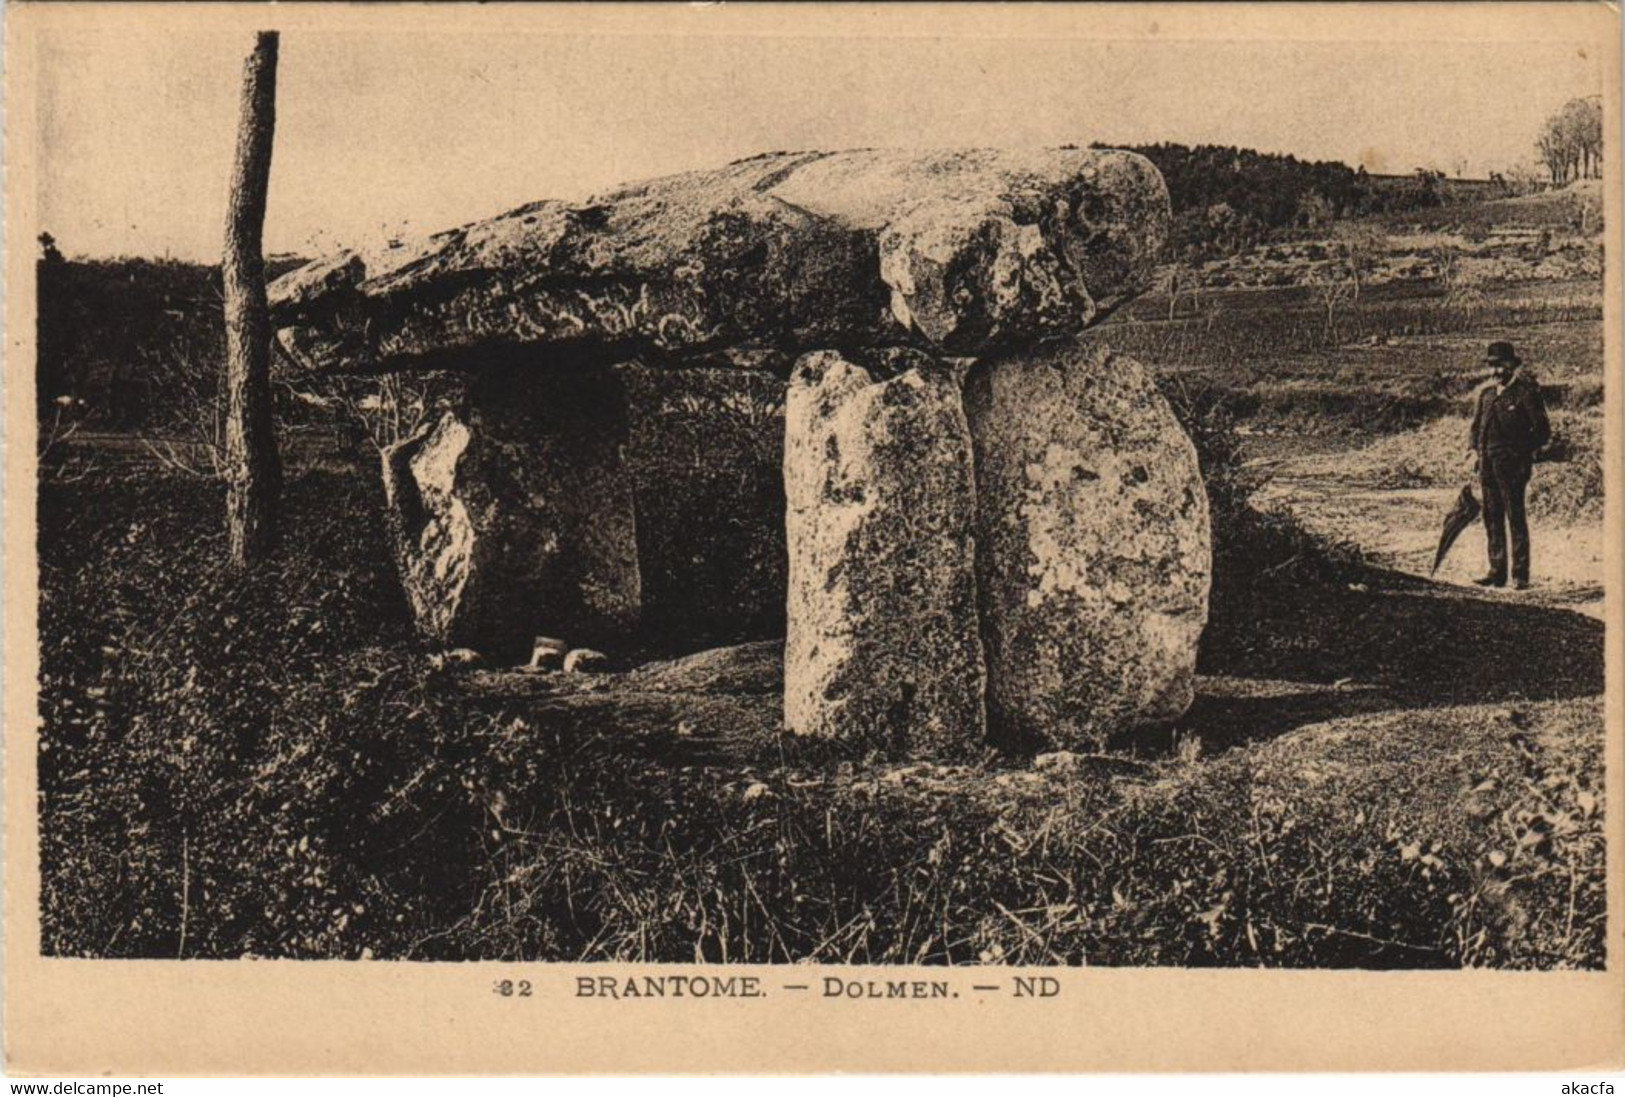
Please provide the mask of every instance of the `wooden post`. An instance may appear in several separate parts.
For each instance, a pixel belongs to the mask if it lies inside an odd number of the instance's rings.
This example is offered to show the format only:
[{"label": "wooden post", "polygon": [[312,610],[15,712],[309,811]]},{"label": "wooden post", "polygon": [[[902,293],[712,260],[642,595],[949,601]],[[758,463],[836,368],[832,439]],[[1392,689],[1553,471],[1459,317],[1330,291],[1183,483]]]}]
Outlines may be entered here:
[{"label": "wooden post", "polygon": [[262,30],[245,64],[239,132],[229,194],[222,267],[226,339],[225,384],[227,403],[226,439],[227,529],[231,564],[241,566],[266,558],[277,543],[281,471],[274,430],[269,372],[271,333],[265,286],[262,238],[273,140],[278,33]]}]

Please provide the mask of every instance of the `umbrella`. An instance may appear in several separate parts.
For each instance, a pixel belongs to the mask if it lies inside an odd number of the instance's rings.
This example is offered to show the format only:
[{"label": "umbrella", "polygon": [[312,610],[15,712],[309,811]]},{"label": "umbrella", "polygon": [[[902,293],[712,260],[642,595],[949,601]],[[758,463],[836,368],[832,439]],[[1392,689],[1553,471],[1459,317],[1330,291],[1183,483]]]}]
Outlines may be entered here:
[{"label": "umbrella", "polygon": [[1461,532],[1475,521],[1480,513],[1481,507],[1470,485],[1463,487],[1450,511],[1446,517],[1430,575],[1436,572]]}]

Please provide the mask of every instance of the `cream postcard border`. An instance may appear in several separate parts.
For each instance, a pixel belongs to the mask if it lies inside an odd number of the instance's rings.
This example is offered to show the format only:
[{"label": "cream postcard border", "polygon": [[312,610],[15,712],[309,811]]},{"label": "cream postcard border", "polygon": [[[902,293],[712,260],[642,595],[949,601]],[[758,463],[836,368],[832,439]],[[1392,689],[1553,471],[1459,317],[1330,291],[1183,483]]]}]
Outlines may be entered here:
[{"label": "cream postcard border", "polygon": [[[1581,1069],[1625,1064],[1625,953],[1621,953],[1622,835],[1621,607],[1620,172],[1619,8],[1599,3],[948,5],[625,5],[21,4],[5,11],[5,254],[4,431],[5,1061],[11,1075],[684,1073],[1398,1070]],[[949,978],[968,987],[996,969],[782,968],[309,961],[118,961],[40,958],[35,684],[37,679],[33,361],[38,82],[48,79],[35,50],[42,32],[115,26],[133,50],[180,22],[237,36],[246,51],[253,29],[282,28],[286,36],[387,25],[450,33],[518,28],[547,34],[668,35],[677,51],[687,36],[1081,37],[1135,42],[1209,40],[1405,42],[1447,40],[1571,42],[1605,59],[1606,379],[1608,969],[1602,973],[1366,972],[1142,969],[1044,969],[1064,986],[1056,999],[829,1002],[816,995],[617,1002],[574,997],[575,976],[657,971],[762,975],[768,988],[792,975]],[[534,996],[507,1000],[490,993],[494,978],[530,979]]]}]

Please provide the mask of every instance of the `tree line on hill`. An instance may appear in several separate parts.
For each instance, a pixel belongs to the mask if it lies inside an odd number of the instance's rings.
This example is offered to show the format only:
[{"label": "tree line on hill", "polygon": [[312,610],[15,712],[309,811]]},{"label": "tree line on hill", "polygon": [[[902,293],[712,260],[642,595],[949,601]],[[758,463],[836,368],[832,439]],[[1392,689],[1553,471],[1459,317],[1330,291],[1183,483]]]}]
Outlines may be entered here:
[{"label": "tree line on hill", "polygon": [[1546,121],[1537,140],[1537,150],[1553,184],[1561,186],[1579,179],[1601,178],[1602,166],[1603,119],[1600,96],[1570,99]]},{"label": "tree line on hill", "polygon": [[[195,401],[212,403],[224,349],[220,267],[176,260],[123,257],[111,259],[67,259],[49,233],[40,236],[41,255],[36,264],[36,395],[41,423],[66,420],[100,430],[162,430],[196,414]],[[297,257],[272,257],[265,266],[268,280],[307,261]]]},{"label": "tree line on hill", "polygon": [[[1166,144],[1108,146],[1097,142],[1094,147],[1120,147],[1147,157],[1160,171],[1168,185],[1174,218],[1170,243],[1172,256],[1184,260],[1211,258],[1240,251],[1266,241],[1302,231],[1319,229],[1336,220],[1437,207],[1465,194],[1439,171],[1420,168],[1410,176],[1381,176],[1335,161],[1312,161],[1235,146]],[[1504,186],[1492,194],[1503,196]]]}]

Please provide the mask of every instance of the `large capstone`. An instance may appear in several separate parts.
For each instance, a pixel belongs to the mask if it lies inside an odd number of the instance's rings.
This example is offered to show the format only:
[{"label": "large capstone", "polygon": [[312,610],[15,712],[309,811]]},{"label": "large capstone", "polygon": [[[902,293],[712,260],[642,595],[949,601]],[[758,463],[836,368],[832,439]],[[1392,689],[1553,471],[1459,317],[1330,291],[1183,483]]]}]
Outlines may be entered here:
[{"label": "large capstone", "polygon": [[414,435],[385,451],[382,462],[391,533],[403,586],[421,632],[445,644],[522,658],[537,634],[561,636],[578,646],[621,638],[637,626],[641,603],[632,482],[623,458],[626,435],[624,400],[618,380],[608,371],[558,372],[526,367],[519,385],[510,370],[490,370],[471,381],[463,408],[448,411]]},{"label": "large capstone", "polygon": [[1191,704],[1198,643],[1206,618],[1210,576],[1210,537],[1207,501],[1193,445],[1145,369],[1131,359],[1069,345],[983,361],[971,372],[965,408],[976,455],[978,601],[988,674],[987,701],[990,731],[1001,742],[1020,747],[1097,748],[1113,732],[1173,720]]},{"label": "large capstone", "polygon": [[955,368],[910,351],[877,356],[867,367],[831,351],[806,355],[796,365],[786,401],[785,477],[789,560],[788,632],[785,653],[785,717],[788,731],[896,754],[962,753],[983,743],[982,659],[976,628],[973,482],[970,441]]},{"label": "large capstone", "polygon": [[310,369],[354,372],[479,365],[481,354],[524,346],[546,351],[534,361],[606,364],[633,357],[660,361],[746,345],[794,351],[834,347],[922,344],[950,354],[973,354],[1076,331],[1148,284],[1169,224],[1169,197],[1159,174],[1146,159],[1123,151],[1080,149],[1016,151],[972,149],[923,152],[868,150],[769,154],[728,165],[627,186],[582,203],[539,201],[493,219],[363,254],[348,251],[288,273],[268,290],[279,340],[290,356]]}]

